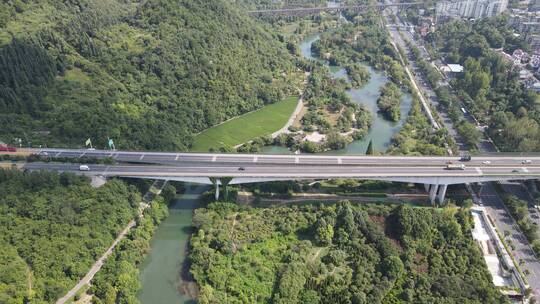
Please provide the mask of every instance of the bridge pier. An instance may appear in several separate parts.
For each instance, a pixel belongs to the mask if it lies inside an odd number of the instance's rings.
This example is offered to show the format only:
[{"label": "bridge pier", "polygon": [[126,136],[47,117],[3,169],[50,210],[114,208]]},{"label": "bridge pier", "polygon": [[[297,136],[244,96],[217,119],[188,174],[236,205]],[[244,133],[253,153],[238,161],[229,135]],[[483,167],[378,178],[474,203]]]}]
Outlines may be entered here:
[{"label": "bridge pier", "polygon": [[219,185],[221,182],[221,180],[220,179],[216,179],[214,183],[215,185],[215,200],[217,201],[219,198]]},{"label": "bridge pier", "polygon": [[431,204],[434,204],[438,188],[439,188],[439,185],[435,184],[430,185],[429,196]]},{"label": "bridge pier", "polygon": [[448,185],[444,184],[442,185],[440,185],[438,193],[438,200],[439,204],[443,204],[444,202],[446,192]]},{"label": "bridge pier", "polygon": [[446,193],[448,185],[446,184],[424,184],[425,190],[429,193],[429,197],[431,204],[435,204],[436,202],[440,204],[444,203]]}]

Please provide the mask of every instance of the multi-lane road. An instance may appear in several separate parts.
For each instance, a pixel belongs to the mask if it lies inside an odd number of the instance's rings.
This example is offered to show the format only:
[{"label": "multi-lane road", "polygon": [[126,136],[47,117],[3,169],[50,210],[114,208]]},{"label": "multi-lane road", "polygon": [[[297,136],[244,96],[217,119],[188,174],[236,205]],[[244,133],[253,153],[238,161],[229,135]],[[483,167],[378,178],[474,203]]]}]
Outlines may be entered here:
[{"label": "multi-lane road", "polygon": [[[483,183],[477,196],[474,195],[476,204],[483,205],[499,231],[509,231],[507,239],[512,241],[515,249],[512,250],[512,255],[518,260],[523,262],[522,269],[527,269],[530,274],[526,277],[529,283],[537,300],[540,300],[540,264],[522,232],[520,231],[515,222],[511,217],[502,200],[491,183]],[[461,151],[466,148],[461,137],[458,133],[452,122],[445,111],[439,111],[438,113],[446,128],[456,141]],[[438,101],[434,92],[426,83],[425,78],[423,81],[419,81],[419,87],[425,92],[435,109],[441,109],[438,105]],[[408,54],[410,51],[406,43],[399,34],[398,29],[394,27],[389,27],[391,36]],[[423,58],[429,58],[429,54],[418,43],[416,39],[407,31],[403,31],[404,37],[419,49]],[[478,146],[479,150],[485,152],[493,152],[497,150],[489,139],[483,139]],[[474,124],[478,123],[469,112],[465,112],[463,118]],[[410,64],[415,71],[417,76],[423,76],[413,59]],[[507,187],[503,184],[503,188],[510,193],[515,195],[519,194],[515,187],[511,189]],[[401,23],[398,17],[397,21]]]},{"label": "multi-lane road", "polygon": [[[531,179],[540,177],[540,157],[484,156],[473,157],[471,161],[460,161],[460,157],[444,157],[368,156],[293,155],[218,154],[208,153],[177,153],[88,150],[48,149],[35,152],[48,157],[65,157],[77,159],[83,157],[112,158],[120,162],[135,163],[126,165],[89,165],[90,170],[81,172],[82,174],[160,179],[203,178],[208,183],[208,178],[235,177],[234,183],[244,183],[258,181],[340,178],[372,179],[391,181],[420,183],[436,185],[443,185],[500,180],[510,180]],[[33,170],[80,171],[79,165],[60,163],[28,163],[24,169]],[[446,167],[450,164],[457,165],[463,164],[465,168],[450,170]]]},{"label": "multi-lane road", "polygon": [[[356,156],[346,155],[282,155],[260,154],[231,154],[209,153],[181,153],[159,152],[128,151],[60,149],[40,149],[33,152],[51,158],[76,158],[86,157],[102,159],[109,158],[122,162],[147,163],[174,165],[183,165],[187,163],[217,163],[284,165],[355,165],[378,166],[446,166],[447,162],[460,163],[460,156],[370,156],[362,155]],[[513,156],[493,154],[489,155],[473,156],[471,161],[463,162],[468,167],[479,167],[483,168],[498,167],[505,167],[517,169],[540,167],[540,156],[517,155]],[[522,164],[528,160],[532,161],[528,164]]]}]

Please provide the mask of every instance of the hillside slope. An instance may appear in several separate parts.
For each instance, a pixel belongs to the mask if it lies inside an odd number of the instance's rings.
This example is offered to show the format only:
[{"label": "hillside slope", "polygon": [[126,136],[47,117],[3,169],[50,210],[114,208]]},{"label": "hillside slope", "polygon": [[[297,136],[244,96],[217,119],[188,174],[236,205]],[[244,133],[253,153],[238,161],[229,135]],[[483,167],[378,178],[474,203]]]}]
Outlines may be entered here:
[{"label": "hillside slope", "polygon": [[0,114],[0,138],[7,142],[18,136],[37,145],[80,145],[90,136],[98,146],[104,146],[107,137],[114,138],[117,147],[125,148],[183,150],[188,149],[193,134],[227,119],[277,101],[294,91],[289,78],[295,68],[293,59],[277,36],[251,19],[224,0],[155,0],[139,1],[117,0],[85,0],[59,1],[47,0],[0,4]]}]

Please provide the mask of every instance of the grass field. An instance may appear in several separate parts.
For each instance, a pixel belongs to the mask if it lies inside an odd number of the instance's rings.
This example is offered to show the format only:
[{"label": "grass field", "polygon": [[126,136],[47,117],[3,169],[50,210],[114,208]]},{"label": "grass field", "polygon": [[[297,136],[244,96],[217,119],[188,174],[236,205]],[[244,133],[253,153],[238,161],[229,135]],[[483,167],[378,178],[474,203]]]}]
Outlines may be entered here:
[{"label": "grass field", "polygon": [[232,147],[260,136],[268,135],[280,129],[286,124],[297,104],[299,96],[291,96],[282,101],[266,106],[261,109],[236,118],[219,125],[206,130],[195,137],[191,151],[198,152],[207,152],[211,148],[228,147]]}]

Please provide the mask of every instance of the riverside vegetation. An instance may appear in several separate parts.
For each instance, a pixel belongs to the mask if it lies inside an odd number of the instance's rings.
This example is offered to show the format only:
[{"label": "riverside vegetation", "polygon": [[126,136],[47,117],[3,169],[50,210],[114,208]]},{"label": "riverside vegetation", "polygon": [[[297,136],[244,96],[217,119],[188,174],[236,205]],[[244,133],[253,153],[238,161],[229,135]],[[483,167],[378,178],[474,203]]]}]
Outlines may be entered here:
[{"label": "riverside vegetation", "polygon": [[322,36],[321,40],[316,42],[313,48],[316,54],[327,57],[331,64],[344,65],[353,86],[359,86],[367,80],[365,76],[366,71],[359,68],[357,62],[364,61],[378,69],[385,70],[391,81],[381,89],[381,97],[378,103],[380,109],[388,119],[395,121],[399,120],[400,114],[400,102],[401,92],[400,88],[410,90],[403,66],[399,63],[399,55],[390,44],[390,39],[387,32],[378,24],[379,18],[376,14],[365,14],[347,16],[353,21],[343,26],[337,30]]},{"label": "riverside vegetation", "polygon": [[[102,187],[97,189],[91,187],[87,178],[70,174],[62,174],[43,172],[25,173],[13,170],[0,170],[0,249],[0,303],[14,304],[19,303],[53,303],[75,285],[112,243],[118,234],[138,213],[139,204],[142,200],[140,187],[144,192],[149,186],[143,182],[138,185],[130,185],[120,180],[111,180]],[[175,197],[176,189],[169,184],[145,212],[145,218],[137,220],[137,225],[117,247],[93,280],[90,291],[95,295],[94,303],[138,303],[136,297],[139,287],[137,266],[149,248],[149,242],[154,230],[162,219],[167,216],[167,204]]]},{"label": "riverside vegetation", "polygon": [[[347,89],[360,87],[369,80],[369,72],[359,62],[365,62],[387,73],[393,86],[399,93],[389,89],[383,89],[383,93],[388,91],[388,96],[383,98],[381,108],[391,120],[399,119],[401,90],[409,90],[408,80],[405,75],[404,69],[398,60],[399,56],[392,47],[387,32],[379,24],[379,16],[371,12],[366,13],[347,15],[348,22],[336,28],[332,28],[321,34],[320,39],[312,44],[311,49],[314,55],[329,62],[330,67],[340,66],[344,68],[349,79],[333,78],[328,68],[319,61],[304,62],[304,66],[310,73],[304,95],[307,110],[300,122],[300,124],[290,129],[291,133],[281,135],[273,141],[269,140],[259,139],[255,142],[242,146],[239,151],[243,152],[248,151],[255,152],[260,150],[260,144],[276,144],[309,153],[342,149],[353,140],[362,139],[368,132],[373,120],[372,113],[365,107],[353,102],[346,92]],[[326,136],[324,141],[319,143],[303,140],[305,135],[315,131]],[[281,29],[285,27],[274,21],[276,27]],[[294,40],[293,34],[288,40]]]},{"label": "riverside vegetation", "polygon": [[193,222],[198,231],[192,236],[191,271],[200,288],[199,303],[219,303],[225,300],[230,303],[475,303],[507,303],[491,282],[491,277],[470,232],[472,220],[467,209],[449,208],[441,209],[368,204],[354,205],[347,202],[334,204],[265,208],[249,208],[227,203],[215,203],[195,211]]}]

